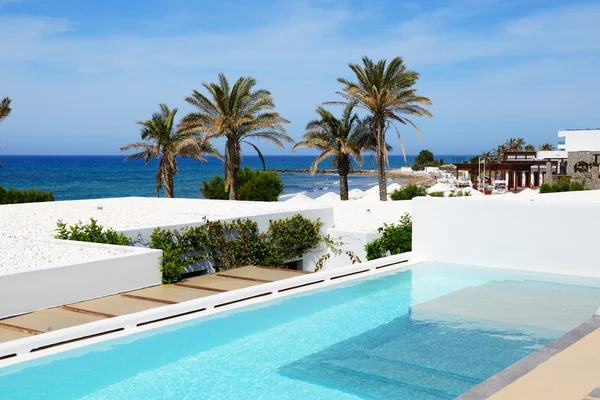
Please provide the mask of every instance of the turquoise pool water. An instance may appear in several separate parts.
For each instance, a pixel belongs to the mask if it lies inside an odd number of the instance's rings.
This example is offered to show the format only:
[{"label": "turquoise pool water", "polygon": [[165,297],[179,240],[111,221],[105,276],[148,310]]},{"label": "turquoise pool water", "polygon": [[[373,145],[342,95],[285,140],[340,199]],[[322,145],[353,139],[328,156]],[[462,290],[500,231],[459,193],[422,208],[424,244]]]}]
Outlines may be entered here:
[{"label": "turquoise pool water", "polygon": [[310,292],[201,319],[129,336],[5,368],[0,370],[0,399],[358,399],[452,399],[590,318],[600,304],[600,284],[593,280],[430,263],[422,263],[411,269]]}]

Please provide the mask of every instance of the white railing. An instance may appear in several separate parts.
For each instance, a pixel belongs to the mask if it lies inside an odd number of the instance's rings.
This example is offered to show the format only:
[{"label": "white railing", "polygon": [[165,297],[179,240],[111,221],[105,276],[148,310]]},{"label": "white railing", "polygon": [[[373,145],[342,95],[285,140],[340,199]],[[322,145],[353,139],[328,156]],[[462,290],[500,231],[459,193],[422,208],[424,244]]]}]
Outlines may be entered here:
[{"label": "white railing", "polygon": [[[0,344],[0,367],[44,355],[104,340],[195,318],[254,303],[266,301],[300,292],[402,268],[420,261],[411,253],[401,254],[335,269],[327,270],[222,293],[171,305],[167,305],[139,312],[92,322],[16,340]],[[27,354],[32,357],[19,357]],[[28,353],[36,353],[35,357]]]}]

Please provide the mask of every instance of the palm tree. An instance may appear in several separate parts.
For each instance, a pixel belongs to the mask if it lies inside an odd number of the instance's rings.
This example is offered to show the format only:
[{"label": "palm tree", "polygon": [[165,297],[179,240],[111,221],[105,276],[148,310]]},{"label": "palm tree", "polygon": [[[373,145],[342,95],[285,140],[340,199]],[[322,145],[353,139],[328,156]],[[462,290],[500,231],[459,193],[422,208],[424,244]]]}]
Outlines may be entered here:
[{"label": "palm tree", "polygon": [[495,162],[495,158],[494,151],[492,150],[488,151],[482,151],[481,155],[481,159],[483,159],[486,164]]},{"label": "palm tree", "polygon": [[322,107],[318,107],[316,111],[320,118],[309,122],[306,127],[306,131],[303,136],[303,140],[294,145],[293,151],[299,148],[314,148],[320,150],[321,154],[314,160],[311,166],[311,174],[315,173],[320,162],[329,157],[333,157],[333,165],[337,166],[338,173],[340,177],[340,194],[341,200],[348,200],[348,177],[352,158],[359,166],[363,163],[362,151],[375,149],[373,137],[368,129],[366,121],[361,121],[357,114],[353,113],[355,105],[350,102],[345,108],[339,120],[333,114]]},{"label": "palm tree", "polygon": [[293,142],[283,127],[288,121],[281,117],[279,113],[272,111],[275,107],[271,94],[268,90],[254,90],[256,79],[249,77],[240,77],[231,88],[225,74],[219,74],[219,83],[203,83],[203,87],[208,91],[208,97],[194,89],[192,96],[184,98],[187,102],[197,108],[197,112],[190,113],[182,119],[181,126],[184,131],[202,131],[210,138],[225,137],[225,180],[226,190],[229,189],[229,200],[236,200],[238,196],[238,185],[237,174],[241,165],[241,144],[245,143],[253,147],[265,168],[264,158],[257,146],[247,141],[247,139],[262,139],[270,142],[279,147],[284,148],[283,142]]},{"label": "palm tree", "polygon": [[529,152],[535,151],[535,146],[531,144],[528,144],[524,146],[524,151],[531,151]]},{"label": "palm tree", "polygon": [[10,107],[11,102],[11,98],[6,97],[0,101],[0,121],[1,121],[9,115],[12,110]]},{"label": "palm tree", "polygon": [[505,142],[504,146],[506,149],[506,151],[514,152],[517,151],[522,151],[524,146],[526,142],[523,138],[510,138]]},{"label": "palm tree", "polygon": [[540,144],[538,148],[539,151],[553,151],[555,146],[549,143],[543,143],[545,144]]},{"label": "palm tree", "polygon": [[208,140],[207,136],[194,131],[183,132],[175,127],[174,121],[178,108],[170,110],[166,104],[160,104],[160,112],[153,114],[151,119],[137,122],[142,127],[140,132],[142,141],[121,147],[120,151],[135,149],[142,150],[125,158],[127,160],[143,158],[146,165],[151,158],[159,158],[160,160],[156,177],[156,195],[160,197],[160,190],[164,184],[166,198],[174,198],[174,178],[178,171],[177,157],[197,159],[201,162],[206,161],[205,153],[221,157],[218,152]]},{"label": "palm tree", "polygon": [[385,135],[388,128],[393,126],[399,137],[403,153],[406,158],[399,131],[393,122],[414,127],[420,139],[420,132],[415,124],[404,116],[432,116],[432,114],[422,106],[431,104],[430,98],[418,96],[413,86],[419,78],[419,74],[414,71],[407,70],[401,57],[395,57],[388,65],[385,59],[375,63],[369,58],[365,56],[362,60],[363,65],[349,63],[349,66],[356,76],[357,82],[352,82],[343,78],[337,80],[344,85],[343,91],[338,93],[349,102],[354,104],[370,113],[372,134],[376,141],[376,157],[378,168],[380,200],[387,201],[386,174],[385,170],[387,158]]},{"label": "palm tree", "polygon": [[496,147],[496,148],[491,150],[491,151],[499,162],[501,161],[504,154],[508,149],[506,145],[507,144],[503,144]]}]

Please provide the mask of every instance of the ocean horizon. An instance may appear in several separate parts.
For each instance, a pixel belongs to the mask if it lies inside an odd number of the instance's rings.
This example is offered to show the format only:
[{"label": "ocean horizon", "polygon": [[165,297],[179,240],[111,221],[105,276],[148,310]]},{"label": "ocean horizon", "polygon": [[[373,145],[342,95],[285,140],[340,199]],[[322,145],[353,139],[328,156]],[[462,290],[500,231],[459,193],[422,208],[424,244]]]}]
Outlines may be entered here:
[{"label": "ocean horizon", "polygon": [[[125,155],[0,155],[0,185],[20,189],[33,188],[53,191],[56,200],[69,200],[135,196],[144,197],[155,197],[155,178],[158,160],[152,159],[146,166],[142,160],[124,161]],[[223,175],[224,169],[223,162],[212,156],[204,164],[192,159],[179,159],[179,172],[175,179],[175,196],[186,198],[203,198],[200,189],[203,180],[210,180],[216,175]],[[339,179],[337,174],[320,174],[312,175],[300,172],[279,172],[284,185],[283,199],[300,193],[315,197],[328,191],[339,193]],[[266,169],[271,170],[301,170],[308,169],[316,156],[310,155],[265,155]],[[349,178],[349,189],[357,188],[365,190],[377,184],[377,177],[352,174]],[[403,155],[389,155],[390,169],[400,168],[414,163],[414,155],[407,156],[405,163]],[[243,158],[242,166],[254,169],[263,169],[258,155],[250,155]],[[365,157],[362,169],[376,170],[375,160],[369,155]],[[451,163],[453,157],[470,157],[465,155],[438,155],[436,159],[443,159],[447,163]],[[320,163],[320,169],[333,169],[330,159]]]}]

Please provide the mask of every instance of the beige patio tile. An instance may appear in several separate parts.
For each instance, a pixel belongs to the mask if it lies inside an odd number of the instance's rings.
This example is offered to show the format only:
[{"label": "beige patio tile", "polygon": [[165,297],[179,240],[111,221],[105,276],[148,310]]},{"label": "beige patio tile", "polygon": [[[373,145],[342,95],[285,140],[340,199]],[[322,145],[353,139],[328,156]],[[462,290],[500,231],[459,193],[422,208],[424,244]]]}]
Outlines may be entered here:
[{"label": "beige patio tile", "polygon": [[6,342],[27,337],[33,336],[33,334],[25,332],[0,326],[0,343]]},{"label": "beige patio tile", "polygon": [[293,277],[304,275],[302,272],[291,270],[268,268],[262,268],[251,266],[245,266],[247,267],[236,268],[218,273],[219,276],[229,276],[250,279],[255,279],[261,281],[276,281]]},{"label": "beige patio tile", "polygon": [[161,300],[167,303],[177,303],[216,294],[216,292],[199,289],[195,289],[172,285],[160,285],[126,293],[126,296],[133,296],[159,300]]},{"label": "beige patio tile", "polygon": [[212,290],[216,292],[220,292],[244,288],[260,284],[260,282],[257,282],[239,279],[222,277],[213,274],[211,275],[206,275],[184,279],[176,285],[181,286],[189,285],[198,288]]},{"label": "beige patio tile", "polygon": [[69,312],[65,310],[45,310],[43,311],[38,311],[7,319],[0,321],[2,323],[11,325],[35,331],[44,332],[48,332],[78,325],[96,320],[102,318],[83,314],[81,316],[77,316],[75,312]]},{"label": "beige patio tile", "polygon": [[160,303],[130,298],[119,295],[112,295],[114,296],[105,297],[73,304],[69,306],[70,308],[77,309],[99,313],[109,316],[123,315],[163,306],[165,305]]}]

